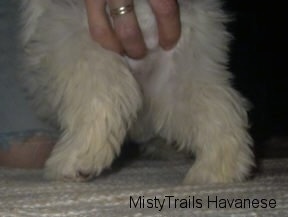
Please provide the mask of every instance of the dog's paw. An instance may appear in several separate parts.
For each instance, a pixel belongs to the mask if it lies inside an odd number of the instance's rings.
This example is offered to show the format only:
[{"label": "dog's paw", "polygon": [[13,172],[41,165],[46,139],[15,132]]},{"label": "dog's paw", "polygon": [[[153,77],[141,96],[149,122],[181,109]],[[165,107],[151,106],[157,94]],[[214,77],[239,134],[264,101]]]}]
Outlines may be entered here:
[{"label": "dog's paw", "polygon": [[[44,174],[45,178],[51,180],[73,181],[81,182],[83,181],[87,181],[93,178],[96,173],[98,172],[92,169],[92,165],[85,168],[82,163],[80,158],[79,160],[76,156],[68,156],[63,154],[63,156],[58,155],[57,157],[53,157],[55,156],[50,157],[46,163]],[[92,162],[89,163],[92,164]]]},{"label": "dog's paw", "polygon": [[84,150],[75,150],[71,149],[63,150],[55,149],[52,154],[50,158],[46,162],[44,174],[45,178],[51,180],[74,181],[78,182],[89,181],[94,177],[102,172],[102,170],[110,166],[112,162],[115,155],[112,150],[107,148],[97,149],[86,150],[86,152],[81,152]]},{"label": "dog's paw", "polygon": [[188,185],[197,185],[206,184],[221,183],[225,183],[229,182],[229,180],[225,180],[225,178],[218,175],[214,173],[211,173],[207,171],[205,171],[205,169],[200,170],[196,170],[192,168],[191,168],[186,175],[186,176],[183,181],[183,184]]},{"label": "dog's paw", "polygon": [[227,170],[223,170],[223,168],[219,168],[219,169],[215,168],[211,168],[211,165],[206,167],[202,165],[201,166],[197,165],[193,165],[190,169],[186,175],[186,176],[183,181],[184,185],[191,185],[212,184],[229,183],[237,181],[242,181],[244,178],[242,174],[238,174],[234,172],[230,172]]}]

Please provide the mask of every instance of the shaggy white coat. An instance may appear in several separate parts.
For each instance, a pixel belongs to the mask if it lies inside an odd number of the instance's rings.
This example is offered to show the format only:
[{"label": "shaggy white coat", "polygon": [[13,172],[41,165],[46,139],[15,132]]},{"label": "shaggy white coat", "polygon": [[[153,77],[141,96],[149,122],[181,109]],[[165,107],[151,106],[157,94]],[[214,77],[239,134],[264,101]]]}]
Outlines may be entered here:
[{"label": "shaggy white coat", "polygon": [[220,3],[216,0],[179,0],[182,25],[182,35],[176,47],[169,51],[162,50],[158,45],[158,36],[155,20],[147,0],[135,0],[135,10],[149,50],[147,57],[141,60],[128,59],[104,49],[92,40],[89,35],[84,5],[82,0],[22,0],[23,42],[27,56],[25,62],[27,67],[23,75],[26,85],[40,116],[58,123],[62,130],[62,135],[46,164],[46,177],[54,179],[70,179],[78,181],[90,178],[110,166],[114,158],[119,154],[123,141],[127,136],[140,143],[148,143],[158,137],[167,144],[175,143],[178,148],[195,154],[196,159],[183,182],[190,184],[240,181],[247,177],[253,162],[253,155],[251,149],[252,142],[248,132],[247,103],[230,85],[231,74],[226,70],[229,35],[224,28],[227,18],[221,9]]}]

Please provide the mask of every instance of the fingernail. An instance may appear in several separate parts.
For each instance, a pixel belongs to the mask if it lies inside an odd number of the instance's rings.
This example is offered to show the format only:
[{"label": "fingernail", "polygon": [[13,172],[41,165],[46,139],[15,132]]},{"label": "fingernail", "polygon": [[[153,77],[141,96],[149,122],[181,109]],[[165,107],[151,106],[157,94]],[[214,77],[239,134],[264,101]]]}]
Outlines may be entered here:
[{"label": "fingernail", "polygon": [[166,45],[168,44],[162,45],[160,43],[160,45],[163,49],[164,50],[168,50],[166,51],[173,49],[176,45],[178,43],[172,43],[174,44],[170,44]]}]

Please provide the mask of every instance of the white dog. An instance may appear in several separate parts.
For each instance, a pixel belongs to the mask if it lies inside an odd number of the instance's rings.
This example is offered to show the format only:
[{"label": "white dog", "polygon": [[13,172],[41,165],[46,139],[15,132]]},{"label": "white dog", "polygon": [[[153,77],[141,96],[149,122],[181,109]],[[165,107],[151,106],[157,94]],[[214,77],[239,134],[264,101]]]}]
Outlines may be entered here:
[{"label": "white dog", "polygon": [[80,181],[88,179],[110,166],[114,158],[119,154],[123,140],[127,137],[139,143],[148,143],[156,138],[160,138],[168,144],[174,143],[181,150],[194,153],[196,160],[183,182],[190,184],[197,183],[222,183],[243,180],[248,176],[254,161],[251,149],[252,141],[248,133],[247,103],[230,85],[231,74],[227,70],[227,53],[230,36],[225,29],[226,17],[218,0],[179,0],[182,26],[182,35],[176,47],[169,51],[162,50],[158,45],[158,37],[156,23],[147,0],[134,0],[135,8],[139,23],[150,53],[143,60],[133,60],[104,49],[90,38],[83,0],[22,0],[22,19],[24,23],[22,38],[27,56],[24,77],[26,85],[41,116],[57,122],[62,130],[62,134],[46,164],[45,176],[54,179],[69,179]]}]

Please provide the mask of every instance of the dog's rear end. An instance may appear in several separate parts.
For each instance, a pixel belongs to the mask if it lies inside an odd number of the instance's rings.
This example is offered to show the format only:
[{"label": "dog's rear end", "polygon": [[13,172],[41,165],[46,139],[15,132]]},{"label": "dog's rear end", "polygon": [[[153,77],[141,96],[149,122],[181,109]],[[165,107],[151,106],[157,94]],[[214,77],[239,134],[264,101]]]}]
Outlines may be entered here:
[{"label": "dog's rear end", "polygon": [[105,49],[90,39],[83,0],[23,0],[23,21],[24,25],[22,38],[27,54],[27,69],[23,74],[26,86],[40,115],[59,124],[62,130],[62,135],[46,165],[46,177],[60,179],[87,180],[111,165],[115,156],[119,154],[124,138],[128,135],[137,142],[146,143],[158,137],[167,144],[175,143],[178,148],[196,154],[196,161],[186,176],[185,183],[229,182],[242,180],[247,177],[253,162],[251,147],[252,142],[247,131],[248,126],[246,102],[230,85],[230,74],[226,69],[229,35],[225,29],[226,17],[217,0],[180,0],[182,35],[176,47],[169,51],[164,51],[159,47],[155,20],[146,0],[134,0],[136,13],[148,47],[150,51],[144,59],[138,61],[126,58]]}]

